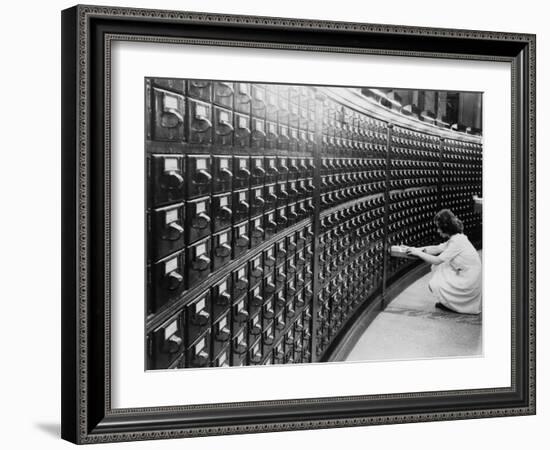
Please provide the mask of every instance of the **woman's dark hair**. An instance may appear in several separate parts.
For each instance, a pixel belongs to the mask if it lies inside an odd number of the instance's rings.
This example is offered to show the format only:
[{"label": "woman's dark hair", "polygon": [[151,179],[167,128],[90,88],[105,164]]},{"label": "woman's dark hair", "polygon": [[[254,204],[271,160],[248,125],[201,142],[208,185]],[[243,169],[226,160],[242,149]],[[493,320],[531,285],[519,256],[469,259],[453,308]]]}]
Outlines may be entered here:
[{"label": "woman's dark hair", "polygon": [[462,221],[455,216],[449,209],[443,209],[436,214],[434,218],[434,223],[442,232],[451,236],[457,233],[462,233],[464,227]]}]

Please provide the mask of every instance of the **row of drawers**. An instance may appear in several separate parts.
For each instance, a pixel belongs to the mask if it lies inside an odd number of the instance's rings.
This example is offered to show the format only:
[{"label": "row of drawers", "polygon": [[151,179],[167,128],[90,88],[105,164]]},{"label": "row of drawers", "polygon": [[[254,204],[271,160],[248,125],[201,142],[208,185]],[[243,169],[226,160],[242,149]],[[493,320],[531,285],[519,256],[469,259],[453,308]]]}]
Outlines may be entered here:
[{"label": "row of drawers", "polygon": [[391,141],[392,145],[415,149],[422,148],[434,148],[438,147],[440,142],[442,143],[442,149],[444,153],[451,153],[471,155],[479,155],[482,151],[482,144],[440,137],[410,130],[395,125],[392,129],[392,136]]},{"label": "row of drawers", "polygon": [[359,158],[339,157],[322,157],[320,171],[322,175],[337,174],[345,172],[352,172],[375,171],[386,170],[386,159],[378,158],[365,158],[357,157]]},{"label": "row of drawers", "polygon": [[336,188],[347,186],[366,185],[379,182],[384,181],[386,177],[386,172],[381,170],[379,171],[374,171],[352,172],[328,175],[323,175],[321,178],[321,192],[326,192]]},{"label": "row of drawers", "polygon": [[[236,367],[252,365],[259,365],[305,363],[311,362],[311,331],[308,329],[304,331],[297,331],[303,327],[297,322],[293,325],[297,329],[289,328],[284,334],[280,330],[280,324],[274,321],[266,321],[262,333],[257,335],[250,335],[247,341],[246,337],[247,333],[245,329],[240,330],[234,339],[230,339],[227,344],[217,351],[214,346],[208,348],[209,334],[208,332],[185,352],[185,356],[178,361],[178,367],[182,368],[197,367]],[[200,349],[199,354],[196,349]],[[198,353],[200,357],[196,358]]]},{"label": "row of drawers", "polygon": [[390,162],[390,169],[399,170],[399,169],[420,170],[424,170],[435,171],[439,170],[440,166],[438,161],[414,160],[406,160],[394,158]]},{"label": "row of drawers", "polygon": [[246,83],[237,83],[239,91],[236,96],[230,83],[210,83],[217,86],[192,87],[189,91],[191,96],[187,97],[176,92],[153,86],[151,90],[151,107],[152,140],[186,142],[190,144],[246,147],[310,151],[315,142],[314,134],[317,122],[316,117],[315,100],[305,106],[294,103],[285,102],[284,97],[271,93],[266,97],[262,87],[255,85],[250,89]]},{"label": "row of drawers", "polygon": [[390,197],[389,212],[391,218],[391,214],[399,214],[403,217],[405,217],[410,213],[406,211],[410,209],[413,214],[416,211],[421,211],[427,207],[435,207],[439,200],[437,193],[430,192],[418,193],[416,197],[409,197],[405,199],[400,198],[399,200],[396,198],[399,194],[395,191]]},{"label": "row of drawers", "polygon": [[440,150],[415,149],[406,147],[402,147],[391,145],[389,151],[391,156],[400,158],[400,159],[425,161],[436,162],[440,160]]},{"label": "row of drawers", "polygon": [[[251,241],[245,234],[241,235],[242,229],[236,229],[215,234],[211,237],[207,237],[172,254],[148,266],[148,304],[150,313],[156,312],[165,305],[182,296],[185,291],[193,288],[205,279],[212,273],[222,268],[231,261],[238,258],[248,251],[252,244],[259,245],[260,242]],[[283,261],[291,261],[287,270],[293,270],[297,267],[311,266],[313,256],[312,245],[313,234],[311,230],[311,225],[307,225],[283,237],[234,271],[234,276],[238,279],[248,279],[253,273],[257,279],[258,273]]]},{"label": "row of drawers", "polygon": [[[326,138],[324,145],[362,150],[361,143],[383,144],[387,134],[387,124],[328,100],[323,103],[316,100],[314,90],[307,87],[207,81],[199,80],[178,81],[154,80],[151,90],[152,140],[187,141],[193,144],[203,145],[212,143],[223,146],[270,148],[286,149],[295,144],[297,150],[301,144],[303,151],[311,151],[315,141],[314,134],[318,125],[322,125],[322,133]],[[440,138],[395,127],[393,131],[392,143],[398,147],[416,150],[438,148]],[[446,139],[445,149],[450,151],[479,152],[481,145]],[[330,138],[340,140],[331,143]]]},{"label": "row of drawers", "polygon": [[[228,109],[245,114],[275,121],[279,119],[284,120],[285,116],[289,116],[293,119],[301,117],[310,118],[309,114],[300,113],[302,110],[309,111],[316,111],[316,105],[315,89],[307,86],[284,85],[206,80],[172,80],[152,79],[152,87],[167,96],[180,96],[185,97]],[[169,98],[168,103],[175,104],[173,99]]]},{"label": "row of drawers", "polygon": [[477,166],[481,166],[483,159],[483,154],[475,152],[476,153],[469,152],[465,153],[459,152],[447,152],[443,151],[441,154],[441,161],[444,163],[460,163]]},{"label": "row of drawers", "polygon": [[324,157],[338,157],[347,158],[351,157],[356,158],[386,158],[387,154],[387,148],[385,144],[379,144],[341,139],[339,140],[327,138],[326,142],[321,145],[318,151],[319,154]]},{"label": "row of drawers", "polygon": [[[302,158],[293,158],[229,156],[190,155],[186,157],[175,155],[157,155],[152,156],[150,162],[150,204],[157,206],[219,193],[239,192],[235,201],[255,204],[258,209],[274,203],[279,206],[283,203],[287,203],[311,196],[315,189],[312,176],[313,164],[312,159]],[[325,192],[332,186],[337,187],[342,184],[369,184],[383,181],[386,175],[384,160],[378,160],[344,159],[323,158],[321,185]],[[390,178],[398,178],[406,181],[412,178],[436,178],[439,173],[438,169],[429,167],[430,162],[409,162],[400,160],[391,162]],[[482,171],[461,165],[443,167],[442,174],[449,178],[470,177],[478,180]],[[358,167],[340,173],[339,168],[344,166],[344,160],[347,167]],[[264,170],[264,163],[274,170],[269,169],[270,175]],[[366,165],[375,170],[360,170]],[[249,193],[242,190],[254,191],[252,200]],[[227,167],[233,167],[233,172]]]},{"label": "row of drawers", "polygon": [[481,165],[482,161],[482,153],[475,151],[450,151],[444,148],[440,150],[430,150],[402,147],[393,144],[390,148],[390,153],[393,157],[397,157],[407,159],[414,159],[424,161],[429,161],[436,162],[440,160],[444,162],[464,163],[465,164]]},{"label": "row of drawers", "polygon": [[[231,194],[222,194],[190,200],[153,209],[148,212],[147,219],[149,238],[149,260],[154,261],[187,245],[219,232],[233,229],[234,240],[240,237],[250,240],[239,245],[245,249],[255,246],[287,228],[312,216],[314,210],[312,198],[299,199],[294,198],[287,204],[288,195],[285,199],[280,193],[270,195],[278,186],[272,185],[265,188],[256,188],[250,192],[246,190],[238,191]],[[269,202],[264,201],[264,194],[266,198],[277,199]]]},{"label": "row of drawers", "polygon": [[337,102],[329,98],[325,98],[323,102],[319,105],[322,109],[322,127],[324,135],[340,137],[356,141],[366,140],[377,143],[384,142],[387,138],[387,132],[388,126],[387,122],[369,116]]},{"label": "row of drawers", "polygon": [[385,181],[377,181],[379,182],[374,182],[362,184],[358,184],[354,186],[334,188],[329,191],[325,192],[320,195],[320,203],[322,209],[327,209],[349,201],[367,196],[372,196],[384,193],[386,184]]},{"label": "row of drawers", "polygon": [[[455,183],[471,185],[474,184],[481,184],[481,173],[475,172],[447,171],[441,174],[437,171],[419,170],[390,170],[390,189],[397,188],[400,186],[427,186],[437,184],[441,180],[445,183]],[[377,192],[385,189],[386,172],[382,171],[377,171],[373,172],[345,173],[344,174],[326,175],[321,177],[321,193],[325,193],[346,187],[351,188],[357,188],[350,196],[364,195]],[[276,188],[280,191],[287,189],[286,184],[281,188],[279,184]],[[287,188],[290,190],[295,191],[295,188]],[[283,197],[288,198],[288,192]]]},{"label": "row of drawers", "polygon": [[196,336],[202,332],[221,317],[230,314],[232,318],[231,327],[240,326],[254,316],[261,310],[264,317],[271,319],[282,311],[289,317],[294,317],[294,312],[309,303],[313,299],[312,270],[311,265],[295,265],[294,259],[290,258],[276,267],[271,267],[261,271],[261,267],[248,272],[246,267],[240,268],[197,295],[185,303],[184,310],[186,317],[185,338],[187,342],[194,341]]},{"label": "row of drawers", "polygon": [[411,146],[422,144],[436,145],[441,139],[439,136],[433,135],[411,130],[410,129],[398,126],[394,126],[392,129],[392,137],[394,142],[404,145]]},{"label": "row of drawers", "polygon": [[401,138],[393,135],[393,131],[390,142],[392,149],[405,149],[428,152],[432,154],[439,154],[440,144],[440,140],[438,139],[434,141],[425,141],[406,139]]},{"label": "row of drawers", "polygon": [[[300,109],[295,112],[279,110],[274,117],[266,119],[254,113],[250,115],[192,99],[178,99],[173,102],[178,105],[176,110],[166,107],[159,98],[166,98],[166,91],[155,90],[155,108],[152,120],[153,132],[150,138],[159,141],[187,142],[196,146],[207,146],[213,145],[218,148],[247,148],[311,153],[317,144],[317,132],[321,133],[321,145],[327,153],[342,151],[384,151],[387,144],[387,135],[372,132],[365,128],[347,127],[337,121],[334,127],[323,122],[323,128],[319,130],[314,111]],[[423,143],[413,148],[417,150],[429,150],[437,147],[430,144]],[[168,125],[164,118],[171,115],[173,119]]]},{"label": "row of drawers", "polygon": [[191,100],[202,102],[207,105],[217,106],[226,110],[285,125],[313,129],[316,122],[321,122],[324,129],[332,129],[345,134],[345,136],[365,136],[371,139],[383,138],[387,131],[387,123],[383,121],[367,116],[327,98],[322,102],[316,99],[315,89],[307,86],[299,86],[202,80],[158,80],[153,80],[153,95],[159,111],[168,112],[178,105],[178,96],[186,96]]},{"label": "row of drawers", "polygon": [[445,139],[443,147],[445,151],[451,153],[453,152],[458,153],[477,154],[481,154],[483,148],[482,144],[463,141],[451,139]]},{"label": "row of drawers", "polygon": [[464,185],[469,187],[474,186],[481,186],[482,182],[482,174],[481,170],[477,171],[467,171],[446,170],[441,172],[441,181],[443,184],[447,184]]},{"label": "row of drawers", "polygon": [[184,156],[173,154],[154,154],[149,157],[148,171],[150,198],[150,206],[156,206],[185,199],[190,199],[207,195],[252,188],[281,182],[290,183],[289,188],[297,189],[299,195],[303,189],[311,193],[313,189],[312,180],[314,167],[313,158],[293,158],[269,156],[223,155],[188,155]]},{"label": "row of drawers", "polygon": [[[311,362],[311,304],[298,306],[291,310],[284,307],[274,311],[274,306],[268,306],[269,300],[255,311],[239,310],[236,305],[212,320],[203,310],[196,312],[193,305],[174,316],[148,335],[149,368],[188,367],[214,367],[293,362]],[[294,354],[282,359],[284,350],[290,350]],[[199,306],[203,307],[204,299],[200,299]]]},{"label": "row of drawers", "polygon": [[[283,207],[276,208],[254,216],[248,219],[248,214],[241,215],[242,211],[233,216],[230,208],[226,207],[222,209],[212,208],[218,213],[211,219],[210,214],[210,207],[203,209],[197,209],[197,202],[192,202],[172,205],[151,211],[148,216],[148,261],[156,262],[186,247],[206,245],[207,249],[212,249],[219,260],[220,266],[227,262],[227,258],[234,259],[255,248],[279,233],[283,233],[286,229],[311,217],[311,202],[302,201]],[[311,240],[312,236],[311,226],[307,225],[295,234],[298,241]],[[198,204],[210,204],[210,199],[201,200]],[[201,251],[194,251],[190,254],[202,254]]]}]

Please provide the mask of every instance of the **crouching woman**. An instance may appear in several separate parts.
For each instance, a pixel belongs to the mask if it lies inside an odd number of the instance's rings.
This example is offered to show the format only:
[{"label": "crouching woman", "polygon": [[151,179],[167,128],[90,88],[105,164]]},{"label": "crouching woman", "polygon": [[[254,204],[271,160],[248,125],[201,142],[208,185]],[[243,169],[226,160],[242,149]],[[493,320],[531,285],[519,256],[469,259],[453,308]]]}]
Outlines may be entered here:
[{"label": "crouching woman", "polygon": [[463,232],[463,224],[449,209],[443,209],[435,215],[434,222],[441,237],[447,239],[443,244],[419,248],[409,247],[406,252],[418,257],[432,265],[432,276],[428,287],[438,300],[435,306],[441,309],[466,314],[479,314],[481,310],[482,286],[482,276],[481,261],[478,253],[467,237]]}]

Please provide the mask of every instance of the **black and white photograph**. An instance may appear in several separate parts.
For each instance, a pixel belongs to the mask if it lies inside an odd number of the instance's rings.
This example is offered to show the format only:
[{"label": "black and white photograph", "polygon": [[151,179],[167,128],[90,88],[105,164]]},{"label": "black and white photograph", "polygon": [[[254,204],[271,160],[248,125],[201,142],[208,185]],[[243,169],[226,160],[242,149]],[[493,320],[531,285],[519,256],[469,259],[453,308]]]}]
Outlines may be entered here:
[{"label": "black and white photograph", "polygon": [[[211,439],[238,447],[247,438],[253,448],[335,447],[345,441],[385,447],[464,447],[469,439],[487,445],[521,448],[544,421],[537,417],[536,290],[536,99],[536,32],[543,31],[541,19],[522,18],[521,8],[495,18],[487,6],[473,3],[442,12],[439,4],[330,5],[293,3],[285,15],[278,15],[280,4],[254,4],[258,12],[231,12],[234,3],[209,4],[204,12],[203,3],[163,10],[120,6],[76,5],[62,10],[61,57],[61,316],[52,322],[43,311],[37,318],[55,332],[60,328],[61,438],[76,444],[128,442],[190,438],[199,446]],[[15,327],[9,346],[28,358],[36,337],[33,322],[7,321]],[[20,196],[21,173],[14,164],[11,199],[34,201],[38,208],[49,209],[51,203],[38,199],[34,183]],[[28,107],[13,84],[9,111],[28,130]],[[21,230],[7,234],[16,246],[8,262],[29,279],[28,264],[13,262]],[[16,372],[30,387],[51,385],[31,371]],[[18,283],[17,300],[26,283]]]},{"label": "black and white photograph", "polygon": [[3,84],[2,221],[2,449],[68,450],[91,444],[90,449],[173,450],[334,450],[342,447],[391,450],[540,449],[549,438],[550,394],[550,354],[543,343],[550,341],[550,285],[543,276],[550,271],[549,201],[550,135],[550,30],[546,3],[532,0],[494,3],[465,0],[451,6],[436,0],[367,2],[341,0],[337,2],[230,0],[112,0],[81,4],[68,0],[40,1],[4,3],[2,28]]},{"label": "black and white photograph", "polygon": [[250,81],[147,77],[144,90],[146,182],[146,229],[145,369],[152,370],[340,362],[479,357],[483,355],[483,264],[483,93],[466,91],[290,84]]}]

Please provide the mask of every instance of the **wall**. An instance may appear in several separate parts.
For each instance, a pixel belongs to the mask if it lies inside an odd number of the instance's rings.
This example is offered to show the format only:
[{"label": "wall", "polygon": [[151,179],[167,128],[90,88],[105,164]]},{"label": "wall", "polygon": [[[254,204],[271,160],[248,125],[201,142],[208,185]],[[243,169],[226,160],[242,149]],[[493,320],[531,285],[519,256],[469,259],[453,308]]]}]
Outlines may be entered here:
[{"label": "wall", "polygon": [[[3,125],[2,168],[3,215],[2,228],[2,281],[9,288],[2,292],[3,315],[0,329],[2,346],[1,407],[4,425],[0,440],[6,448],[39,446],[43,449],[68,448],[70,444],[59,440],[60,355],[60,301],[60,126],[59,119],[60,80],[60,10],[73,4],[69,1],[56,0],[49,2],[11,2],[3,7],[2,46]],[[499,2],[497,11],[493,4],[467,0],[461,2],[452,9],[437,1],[395,1],[363,3],[346,0],[335,2],[300,2],[285,0],[267,3],[241,0],[204,2],[200,0],[176,1],[111,1],[106,4],[218,12],[311,18],[538,33],[538,124],[548,123],[549,87],[542,82],[548,79],[548,42],[550,38],[542,3],[528,0],[521,3],[506,1]],[[476,447],[513,448],[532,445],[546,437],[544,426],[550,418],[549,390],[547,385],[549,356],[544,344],[550,337],[549,327],[540,326],[538,334],[539,350],[538,368],[538,416],[452,422],[221,437],[177,441],[120,444],[118,448],[185,448],[197,449],[221,446],[232,449],[298,447],[334,448],[344,442],[353,447],[418,448],[428,449],[437,448],[460,449],[473,443]],[[538,170],[541,174],[548,165],[548,157],[544,154],[549,145],[547,127],[539,126]],[[543,251],[549,250],[547,236],[539,226],[539,274],[549,272]],[[539,303],[538,318],[549,317],[548,286],[541,286],[538,293]],[[538,210],[539,224],[548,218],[548,211],[540,201]],[[550,187],[540,176],[539,193]]]}]

